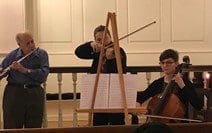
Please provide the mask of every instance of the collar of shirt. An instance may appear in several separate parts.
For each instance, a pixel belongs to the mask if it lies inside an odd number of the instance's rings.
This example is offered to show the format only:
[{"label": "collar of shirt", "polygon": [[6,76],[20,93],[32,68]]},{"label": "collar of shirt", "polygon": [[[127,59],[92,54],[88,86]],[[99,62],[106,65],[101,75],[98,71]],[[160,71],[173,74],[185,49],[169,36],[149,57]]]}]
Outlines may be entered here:
[{"label": "collar of shirt", "polygon": [[17,50],[16,59],[21,58],[23,54],[22,55],[22,50],[20,48]]},{"label": "collar of shirt", "polygon": [[[23,53],[21,49],[19,47],[16,55],[16,59],[18,59],[22,57],[23,57]],[[38,56],[38,49],[31,54],[31,55],[36,56]]]}]

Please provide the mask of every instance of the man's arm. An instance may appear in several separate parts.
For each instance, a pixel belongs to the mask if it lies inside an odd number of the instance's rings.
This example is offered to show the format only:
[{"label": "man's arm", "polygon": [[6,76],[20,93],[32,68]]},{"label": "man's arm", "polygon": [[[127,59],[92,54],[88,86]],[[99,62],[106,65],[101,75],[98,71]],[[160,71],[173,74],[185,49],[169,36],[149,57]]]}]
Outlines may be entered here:
[{"label": "man's arm", "polygon": [[76,48],[75,53],[76,56],[82,59],[93,59],[95,55],[95,50],[94,52],[92,45],[91,47],[91,42],[87,42],[87,43],[81,45]]},{"label": "man's arm", "polygon": [[3,72],[3,68],[1,66],[0,69],[0,81],[3,77],[2,72]]},{"label": "man's arm", "polygon": [[188,98],[189,101],[194,108],[198,110],[201,110],[203,106],[203,100],[200,99],[197,94],[195,90],[195,88],[193,84],[194,83],[192,83],[189,81],[185,81],[186,86],[182,89],[183,93],[187,95],[183,95],[187,98]]},{"label": "man's arm", "polygon": [[40,67],[36,69],[27,69],[27,74],[34,80],[40,83],[41,83],[45,82],[47,77],[49,73],[49,62],[48,55],[46,51],[42,51],[42,53],[41,53],[39,58],[40,62]]}]

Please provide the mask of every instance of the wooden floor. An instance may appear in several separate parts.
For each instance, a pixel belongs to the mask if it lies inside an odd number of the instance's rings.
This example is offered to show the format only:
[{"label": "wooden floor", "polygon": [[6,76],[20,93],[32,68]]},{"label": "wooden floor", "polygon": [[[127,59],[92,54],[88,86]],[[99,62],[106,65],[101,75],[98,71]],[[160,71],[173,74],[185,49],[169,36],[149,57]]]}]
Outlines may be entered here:
[{"label": "wooden floor", "polygon": [[[137,127],[141,125],[118,126],[108,126],[92,127],[88,127],[87,124],[87,114],[78,114],[78,125],[77,127],[73,127],[73,123],[72,122],[73,118],[72,111],[73,102],[69,100],[63,100],[61,103],[63,115],[62,119],[63,117],[62,127],[58,128],[58,101],[49,101],[46,103],[47,107],[48,127],[49,128],[33,129],[22,129],[14,130],[16,129],[8,130],[0,130],[0,133],[76,133],[74,132],[81,133],[133,133],[133,132]],[[187,123],[181,124],[183,123],[179,124],[168,124],[172,129],[174,133],[211,133],[212,131],[212,123]],[[142,118],[139,122],[143,122]]]},{"label": "wooden floor", "polygon": [[[48,128],[55,128],[59,127],[58,124],[58,100],[51,100],[46,102],[47,118],[48,121],[47,122]],[[73,101],[71,100],[63,100],[61,101],[62,115],[62,127],[65,128],[73,127],[73,110],[72,105],[73,107]],[[88,122],[88,114],[86,113],[78,113],[77,118],[78,119],[77,124],[80,128],[81,127],[87,126]],[[140,121],[142,124],[144,120],[141,119]],[[77,103],[78,107],[79,105],[79,100]],[[2,128],[2,123],[0,127]]]},{"label": "wooden floor", "polygon": [[[62,124],[63,126],[61,127],[72,127],[73,125],[72,120],[73,122],[73,110],[72,105],[73,107],[73,101],[71,100],[63,100],[61,101],[62,115],[62,120],[63,120]],[[50,128],[58,127],[58,101],[56,100],[46,101],[47,112],[48,126]],[[86,126],[87,126],[88,121],[88,114],[86,113],[78,113],[77,117],[78,121],[77,125],[81,127]],[[139,123],[143,123],[145,122],[145,118],[140,118]],[[79,107],[79,100],[77,104]]]},{"label": "wooden floor", "polygon": [[[62,127],[72,127],[73,125],[72,120],[73,122],[73,101],[71,100],[62,100],[60,104],[61,104],[62,114]],[[58,127],[58,100],[51,100],[46,102],[47,113],[48,127],[51,128]],[[87,124],[88,116],[88,114],[86,113],[79,113],[77,114],[78,124],[79,126],[83,126]],[[79,106],[79,100],[77,103],[77,106]]]}]

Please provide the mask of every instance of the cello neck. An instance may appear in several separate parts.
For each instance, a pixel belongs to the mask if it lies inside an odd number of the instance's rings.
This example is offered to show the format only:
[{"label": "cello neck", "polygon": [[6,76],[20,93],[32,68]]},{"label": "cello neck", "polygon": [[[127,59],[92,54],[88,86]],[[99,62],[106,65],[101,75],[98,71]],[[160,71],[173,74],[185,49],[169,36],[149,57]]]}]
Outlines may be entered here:
[{"label": "cello neck", "polygon": [[164,91],[163,90],[161,97],[160,95],[160,99],[155,108],[153,112],[153,115],[155,115],[159,114],[162,109],[166,103],[169,96],[170,90],[172,89],[170,89],[175,83],[172,79],[165,88]]},{"label": "cello neck", "polygon": [[[166,103],[169,96],[171,92],[171,88],[174,86],[175,82],[176,81],[170,80],[168,84],[163,91],[161,96],[160,99],[160,100],[156,106],[153,112],[154,115],[156,115],[160,113],[160,112],[163,108]],[[179,65],[178,65],[175,70],[174,74],[176,74],[180,72],[181,74],[182,70],[182,69],[185,65],[183,63]]]}]

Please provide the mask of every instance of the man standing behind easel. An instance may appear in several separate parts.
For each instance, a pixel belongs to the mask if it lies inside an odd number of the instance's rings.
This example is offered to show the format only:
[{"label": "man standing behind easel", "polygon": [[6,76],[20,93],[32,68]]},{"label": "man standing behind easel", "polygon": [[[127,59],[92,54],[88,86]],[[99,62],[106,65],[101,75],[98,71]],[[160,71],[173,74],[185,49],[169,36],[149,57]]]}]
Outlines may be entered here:
[{"label": "man standing behind easel", "polygon": [[[97,71],[99,60],[100,53],[102,45],[101,43],[102,41],[105,28],[105,26],[101,25],[94,30],[94,41],[90,41],[83,44],[76,48],[75,53],[79,58],[84,59],[93,59],[92,65],[91,68],[90,73],[96,73]],[[102,69],[102,73],[117,73],[117,67],[114,50],[112,43],[111,36],[109,31],[105,32],[107,33],[105,37],[105,42],[104,42],[106,47],[105,51],[105,59],[103,62]],[[122,113],[94,113],[93,120],[93,124],[94,126],[107,125],[123,125],[125,124],[124,119],[124,114]],[[123,73],[126,73],[126,54],[122,47],[120,50],[122,66]],[[112,46],[110,47],[107,47],[107,46],[109,46],[110,44]]]}]

